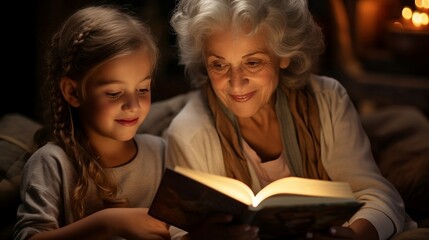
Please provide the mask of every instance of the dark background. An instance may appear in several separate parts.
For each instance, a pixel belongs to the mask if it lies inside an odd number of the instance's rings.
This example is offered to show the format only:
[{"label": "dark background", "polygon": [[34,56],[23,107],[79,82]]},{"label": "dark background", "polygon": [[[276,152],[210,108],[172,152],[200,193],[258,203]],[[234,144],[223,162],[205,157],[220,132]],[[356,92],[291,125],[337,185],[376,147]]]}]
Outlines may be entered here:
[{"label": "dark background", "polygon": [[[7,113],[19,113],[39,121],[41,120],[41,108],[38,103],[40,99],[39,90],[45,72],[44,58],[51,36],[68,16],[78,9],[90,4],[111,3],[120,4],[136,12],[150,27],[158,42],[161,53],[160,62],[153,91],[153,101],[163,100],[189,90],[189,84],[184,80],[183,67],[177,65],[177,51],[175,47],[175,39],[168,21],[176,0],[105,0],[101,1],[81,0],[64,1],[52,0],[37,0],[24,3],[20,1],[3,4],[2,8],[2,71],[0,109],[0,117]],[[361,51],[356,54],[357,60],[367,70],[376,72],[388,79],[392,75],[405,77],[398,80],[375,80],[371,83],[360,83],[366,76],[355,76],[343,69],[348,63],[338,60],[336,53],[343,52],[338,43],[339,34],[334,23],[334,14],[330,5],[331,0],[309,0],[310,9],[325,33],[326,50],[322,57],[316,73],[332,76],[340,80],[349,92],[353,101],[364,102],[367,98],[378,103],[409,104],[417,106],[429,114],[429,63],[427,55],[420,59],[412,58],[397,58],[385,51],[389,39],[385,35],[384,28],[379,28],[386,20],[397,16],[400,11],[400,5],[410,4],[408,0],[344,0],[350,19],[350,35],[355,51],[357,43],[353,24],[360,19],[356,14],[356,6],[359,2],[369,4],[378,5],[379,9],[377,15],[380,19],[363,28],[372,28],[379,27],[372,42],[360,46]],[[407,82],[413,82],[415,77],[426,79],[408,87]],[[380,86],[377,82],[383,82]]]},{"label": "dark background", "polygon": [[[324,31],[326,48],[316,72],[336,78],[343,84],[362,116],[369,113],[386,113],[381,110],[393,105],[405,105],[417,107],[429,117],[429,30],[411,33],[403,31],[394,37],[386,29],[386,25],[398,16],[403,5],[409,5],[413,0],[309,0],[310,9]],[[105,1],[75,0],[31,0],[26,2],[22,1],[3,1],[0,6],[1,14],[1,45],[0,117],[8,113],[18,113],[39,121],[41,117],[39,87],[44,75],[44,57],[50,38],[65,18],[78,9],[92,3],[119,3],[137,12],[150,26],[157,39],[161,52],[160,63],[153,94],[153,100],[158,101],[188,91],[189,87],[183,77],[183,70],[177,63],[175,40],[167,21],[176,0]],[[427,187],[423,184],[427,178],[427,119],[421,119],[417,112],[408,110],[404,112],[398,107],[388,115],[366,130],[371,141],[374,155],[384,175],[397,186],[406,202],[407,210],[415,220],[427,218]],[[3,215],[12,216],[15,207],[11,207]],[[332,3],[340,4],[345,9],[334,10]],[[367,22],[363,25],[356,24],[362,21]],[[9,228],[5,234],[11,234]]]},{"label": "dark background", "polygon": [[7,113],[19,113],[39,121],[41,120],[40,98],[39,91],[45,72],[44,58],[52,35],[66,18],[76,10],[90,4],[110,3],[119,4],[137,13],[150,27],[157,40],[161,53],[153,94],[153,101],[165,99],[184,92],[190,88],[183,78],[183,67],[177,65],[177,60],[174,36],[171,32],[168,21],[171,10],[174,6],[174,0],[153,0],[105,1],[75,0],[69,1],[39,0],[24,4],[19,2],[10,4],[3,8],[2,34],[3,42],[3,69],[3,78],[0,85],[2,92],[0,102],[0,117]]}]

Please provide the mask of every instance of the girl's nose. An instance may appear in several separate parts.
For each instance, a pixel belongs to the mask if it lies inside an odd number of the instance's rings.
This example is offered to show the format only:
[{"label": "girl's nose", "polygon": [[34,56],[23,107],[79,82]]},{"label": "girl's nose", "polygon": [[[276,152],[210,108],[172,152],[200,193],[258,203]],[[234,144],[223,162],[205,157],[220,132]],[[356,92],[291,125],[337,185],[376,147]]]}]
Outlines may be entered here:
[{"label": "girl's nose", "polygon": [[132,94],[128,94],[128,95],[125,100],[123,106],[123,110],[128,111],[134,112],[140,108],[139,97],[137,93],[136,92]]}]

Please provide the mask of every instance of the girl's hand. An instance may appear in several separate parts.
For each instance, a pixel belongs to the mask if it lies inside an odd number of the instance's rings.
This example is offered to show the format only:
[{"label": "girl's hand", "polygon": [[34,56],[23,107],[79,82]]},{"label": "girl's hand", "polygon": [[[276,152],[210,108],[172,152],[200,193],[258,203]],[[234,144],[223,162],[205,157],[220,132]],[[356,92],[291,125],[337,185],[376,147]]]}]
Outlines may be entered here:
[{"label": "girl's hand", "polygon": [[109,225],[114,228],[118,235],[124,238],[132,240],[133,239],[170,239],[170,235],[169,233],[167,224],[156,219],[149,215],[148,214],[148,208],[113,208],[109,209],[112,218],[108,221],[110,221]]},{"label": "girl's hand", "polygon": [[94,213],[84,218],[63,227],[45,231],[34,234],[28,239],[35,240],[41,239],[45,240],[54,239],[71,240],[75,239],[88,240],[107,239],[113,236],[120,236],[129,240],[138,239],[158,239],[156,240],[170,239],[169,231],[166,224],[148,215],[148,208],[107,208]]},{"label": "girl's hand", "polygon": [[233,225],[231,224],[232,216],[227,214],[218,214],[214,215],[208,219],[195,231],[189,233],[184,239],[198,240],[196,239],[215,240],[253,240],[258,239],[258,227],[253,227],[247,224]]}]

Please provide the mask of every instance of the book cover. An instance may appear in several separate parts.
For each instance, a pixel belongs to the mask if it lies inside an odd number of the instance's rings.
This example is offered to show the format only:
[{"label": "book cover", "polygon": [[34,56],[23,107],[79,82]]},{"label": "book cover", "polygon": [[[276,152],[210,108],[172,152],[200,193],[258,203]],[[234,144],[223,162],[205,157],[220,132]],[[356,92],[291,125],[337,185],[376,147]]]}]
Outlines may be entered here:
[{"label": "book cover", "polygon": [[[269,194],[269,185],[263,189],[266,193],[264,197],[258,200],[259,204],[251,202],[255,195],[245,184],[230,178],[200,172],[180,167],[173,169],[166,169],[154,199],[149,209],[149,215],[186,231],[191,231],[198,227],[208,216],[217,213],[228,213],[233,215],[233,223],[249,223],[260,228],[259,234],[261,238],[270,239],[299,236],[309,231],[322,231],[333,225],[340,225],[349,219],[363,204],[356,200],[347,183],[339,183],[327,181],[307,179],[302,179],[294,177],[289,178],[294,185],[302,183],[302,187],[286,187],[287,178],[274,184],[283,189]],[[328,188],[329,196],[308,190],[322,187]],[[340,192],[336,198],[336,188]],[[241,197],[233,194],[240,193]],[[307,193],[300,193],[296,191],[303,191]],[[215,185],[220,182],[219,186]]]}]

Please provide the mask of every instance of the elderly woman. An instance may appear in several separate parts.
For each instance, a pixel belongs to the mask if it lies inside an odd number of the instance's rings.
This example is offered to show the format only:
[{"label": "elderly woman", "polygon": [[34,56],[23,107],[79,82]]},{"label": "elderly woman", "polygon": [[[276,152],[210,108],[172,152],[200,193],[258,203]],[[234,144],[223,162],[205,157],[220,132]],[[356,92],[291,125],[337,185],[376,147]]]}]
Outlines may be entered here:
[{"label": "elderly woman", "polygon": [[[274,180],[291,176],[349,182],[357,199],[365,204],[355,215],[341,226],[335,226],[326,231],[325,237],[348,239],[386,239],[406,229],[415,227],[415,222],[408,218],[401,197],[395,189],[380,173],[372,155],[368,139],[361,125],[359,116],[342,85],[335,79],[310,73],[323,49],[323,37],[320,29],[313,20],[305,0],[180,0],[172,15],[171,23],[177,34],[181,62],[185,67],[187,74],[198,89],[191,97],[188,103],[172,122],[167,132],[167,160],[171,167],[177,165],[238,179],[247,184],[256,192]],[[258,228],[246,225],[228,225],[232,216],[219,214],[203,223],[200,229],[184,236],[193,239],[256,239]],[[312,233],[307,236],[322,237],[322,233]],[[174,236],[181,236],[186,233],[180,232]]]}]

